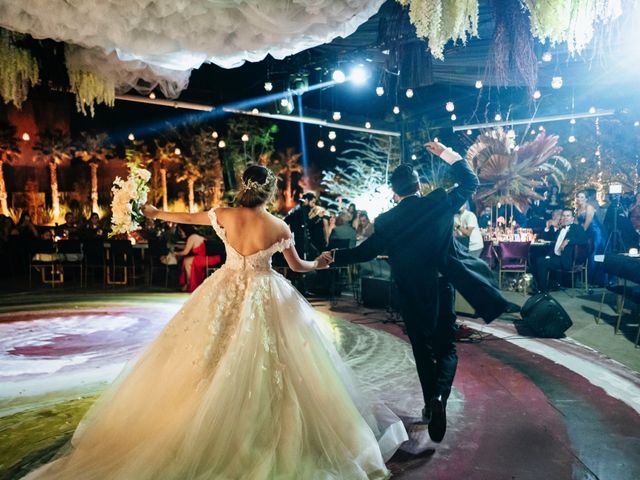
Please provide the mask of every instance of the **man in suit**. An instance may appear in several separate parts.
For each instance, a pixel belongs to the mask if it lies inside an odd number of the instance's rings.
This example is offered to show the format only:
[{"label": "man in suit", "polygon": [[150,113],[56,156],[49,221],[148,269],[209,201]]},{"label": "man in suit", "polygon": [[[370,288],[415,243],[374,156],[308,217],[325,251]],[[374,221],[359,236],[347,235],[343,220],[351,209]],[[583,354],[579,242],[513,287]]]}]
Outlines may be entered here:
[{"label": "man in suit", "polygon": [[553,253],[544,257],[539,258],[537,262],[534,274],[539,291],[544,293],[549,291],[548,280],[549,270],[571,270],[574,258],[574,245],[584,245],[588,243],[588,239],[584,230],[579,224],[574,223],[575,219],[572,209],[563,209],[560,222],[561,227],[554,245]]},{"label": "man in suit", "polygon": [[[453,240],[453,216],[477,187],[478,179],[469,166],[459,155],[438,142],[430,142],[425,145],[428,151],[439,156],[448,163],[458,185],[449,192],[439,188],[423,198],[419,195],[420,183],[417,173],[408,165],[401,165],[391,175],[391,184],[397,206],[377,218],[374,224],[374,233],[358,247],[333,251],[333,261],[338,265],[366,262],[386,252],[397,285],[402,315],[412,347],[425,402],[423,421],[428,424],[431,439],[440,443],[446,431],[446,402],[450,393],[456,369],[454,292],[450,281],[488,323],[506,310],[509,305],[490,279],[488,267],[483,262],[464,253]],[[439,279],[439,271],[447,277]]]}]

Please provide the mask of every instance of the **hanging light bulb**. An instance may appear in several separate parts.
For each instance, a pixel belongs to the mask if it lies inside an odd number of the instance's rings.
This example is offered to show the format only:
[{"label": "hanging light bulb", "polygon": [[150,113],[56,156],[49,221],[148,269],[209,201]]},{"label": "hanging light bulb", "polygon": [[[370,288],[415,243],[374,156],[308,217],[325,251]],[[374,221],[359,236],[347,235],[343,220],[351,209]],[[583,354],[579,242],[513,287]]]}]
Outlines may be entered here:
[{"label": "hanging light bulb", "polygon": [[24,132],[21,137],[23,141],[29,141],[30,139],[30,135],[26,132]]},{"label": "hanging light bulb", "polygon": [[414,96],[414,92],[413,89],[409,88],[410,89],[407,89],[405,93],[407,98],[412,98]]},{"label": "hanging light bulb", "polygon": [[257,108],[253,108],[251,111],[251,113],[255,115],[259,114],[259,110]]},{"label": "hanging light bulb", "polygon": [[589,108],[588,112],[591,114],[595,114],[596,112],[596,108],[593,106]]},{"label": "hanging light bulb", "polygon": [[451,114],[451,121],[455,121],[457,118],[456,114],[454,113],[455,114]]},{"label": "hanging light bulb", "polygon": [[325,145],[323,140],[319,139],[317,143],[317,147],[321,149],[324,148]]},{"label": "hanging light bulb", "polygon": [[473,133],[471,129],[467,129],[466,134],[468,135],[472,135],[472,133]]},{"label": "hanging light bulb", "polygon": [[400,113],[400,108],[398,106],[394,106],[392,111],[393,111],[394,115],[395,113],[396,115]]},{"label": "hanging light bulb", "polygon": [[342,70],[338,69],[333,72],[332,77],[333,81],[337,83],[341,83],[345,82],[346,78],[346,76]]},{"label": "hanging light bulb", "polygon": [[555,76],[553,77],[552,78],[551,85],[553,89],[559,89],[562,87],[563,83],[563,78],[560,76]]},{"label": "hanging light bulb", "polygon": [[218,134],[217,131],[213,131],[211,137],[212,135],[212,138],[216,139],[218,138]]},{"label": "hanging light bulb", "polygon": [[570,135],[568,138],[568,142],[571,143],[577,142],[576,141],[576,137],[574,135]]},{"label": "hanging light bulb", "polygon": [[366,123],[365,121],[365,128],[369,129],[370,127],[371,129],[371,123],[367,121]]},{"label": "hanging light bulb", "polygon": [[580,163],[586,163],[587,159],[585,157],[581,157],[580,159]]},{"label": "hanging light bulb", "polygon": [[502,119],[502,118],[501,114],[497,113],[494,118],[495,121],[501,121]]},{"label": "hanging light bulb", "polygon": [[411,159],[415,161],[416,159],[417,161],[417,156],[416,154],[412,154],[411,157]]},{"label": "hanging light bulb", "polygon": [[573,119],[570,119],[570,124],[572,124],[572,125],[576,123],[576,119],[575,118],[571,118]]},{"label": "hanging light bulb", "polygon": [[181,153],[181,149],[176,147],[174,151],[175,156],[176,155],[180,155]]},{"label": "hanging light bulb", "polygon": [[541,92],[539,90],[535,90],[532,95],[535,100],[536,98],[536,100],[541,98]]},{"label": "hanging light bulb", "polygon": [[542,126],[539,126],[538,130],[540,131],[544,131],[545,130],[544,126],[540,125]]},{"label": "hanging light bulb", "polygon": [[435,142],[439,142],[439,138],[438,137],[434,137],[433,141]]},{"label": "hanging light bulb", "polygon": [[335,131],[329,131],[328,136],[329,139],[331,140],[335,140],[337,135]]},{"label": "hanging light bulb", "polygon": [[[130,141],[134,141],[135,139],[135,137],[133,133],[130,133],[128,136],[128,140]],[[23,134],[23,138],[24,140],[24,136]]]},{"label": "hanging light bulb", "polygon": [[268,81],[264,83],[264,90],[268,92],[272,91],[273,87],[273,86],[272,82]]},{"label": "hanging light bulb", "polygon": [[384,88],[382,86],[378,86],[376,89],[376,92],[377,96],[380,96],[384,95]]},{"label": "hanging light bulb", "polygon": [[226,142],[224,140],[220,140],[218,143],[218,148],[225,148],[226,146]]},{"label": "hanging light bulb", "polygon": [[633,127],[639,127],[640,125],[640,121],[635,121],[633,125],[635,126]]},{"label": "hanging light bulb", "polygon": [[336,148],[335,145],[331,145],[329,150],[333,153],[336,152]]},{"label": "hanging light bulb", "polygon": [[446,111],[451,112],[452,112],[455,110],[455,106],[453,102],[452,101],[448,101],[445,105],[445,107]]},{"label": "hanging light bulb", "polygon": [[339,121],[341,118],[341,113],[336,111],[337,112],[333,112],[333,116],[332,117],[334,121]]},{"label": "hanging light bulb", "polygon": [[543,53],[541,58],[543,62],[549,62],[552,60],[552,56],[551,52],[547,51]]},{"label": "hanging light bulb", "polygon": [[536,131],[532,129],[530,132],[531,135],[535,135],[536,133]]},{"label": "hanging light bulb", "polygon": [[483,82],[480,80],[476,80],[475,84],[475,88],[480,89],[483,87]]},{"label": "hanging light bulb", "polygon": [[241,138],[242,142],[248,142],[249,140],[249,136],[246,132],[245,134],[243,134]]},{"label": "hanging light bulb", "polygon": [[152,92],[149,94],[149,98],[153,100],[157,99],[156,98],[156,96],[154,92]]},{"label": "hanging light bulb", "polygon": [[289,100],[286,98],[282,98],[280,101],[280,105],[283,107],[288,107],[289,105]]}]

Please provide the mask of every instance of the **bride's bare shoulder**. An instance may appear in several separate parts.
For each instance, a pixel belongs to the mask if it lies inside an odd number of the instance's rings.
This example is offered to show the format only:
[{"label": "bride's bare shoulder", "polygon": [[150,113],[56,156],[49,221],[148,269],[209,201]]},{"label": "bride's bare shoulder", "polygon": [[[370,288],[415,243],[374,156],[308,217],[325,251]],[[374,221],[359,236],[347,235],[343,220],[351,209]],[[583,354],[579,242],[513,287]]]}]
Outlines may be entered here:
[{"label": "bride's bare shoulder", "polygon": [[291,238],[292,234],[289,227],[286,222],[285,222],[281,219],[273,215],[271,215],[272,219],[273,219],[274,225],[278,230],[278,232],[282,239],[286,239]]}]

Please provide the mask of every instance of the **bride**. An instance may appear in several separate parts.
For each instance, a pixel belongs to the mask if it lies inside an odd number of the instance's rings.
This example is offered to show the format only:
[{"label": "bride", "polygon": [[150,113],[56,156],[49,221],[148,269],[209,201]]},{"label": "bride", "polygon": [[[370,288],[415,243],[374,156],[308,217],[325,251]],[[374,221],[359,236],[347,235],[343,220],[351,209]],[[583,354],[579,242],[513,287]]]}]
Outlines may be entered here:
[{"label": "bride", "polygon": [[298,257],[288,225],[268,213],[265,207],[276,191],[276,177],[263,166],[249,166],[242,176],[242,187],[237,198],[240,208],[220,208],[204,213],[167,213],[146,205],[143,213],[151,218],[181,223],[212,225],[227,249],[227,262],[206,280],[194,293],[127,373],[123,374],[94,405],[76,430],[67,453],[25,477],[29,479],[199,479],[304,480],[384,479],[390,475],[384,463],[408,436],[400,420],[382,405],[371,403],[360,395],[350,373],[324,331],[316,312],[286,279],[270,268],[273,253],[282,252],[290,268],[301,273],[328,266],[325,260],[305,261]]}]

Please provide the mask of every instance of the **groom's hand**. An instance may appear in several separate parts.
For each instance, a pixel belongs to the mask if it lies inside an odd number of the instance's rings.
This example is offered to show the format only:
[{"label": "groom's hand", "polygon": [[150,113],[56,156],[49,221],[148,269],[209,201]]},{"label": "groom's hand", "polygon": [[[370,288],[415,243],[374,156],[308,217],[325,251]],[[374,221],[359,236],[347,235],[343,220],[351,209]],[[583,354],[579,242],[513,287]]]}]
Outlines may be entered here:
[{"label": "groom's hand", "polygon": [[439,157],[446,148],[445,145],[439,142],[435,141],[430,141],[432,142],[428,142],[424,145],[427,150],[428,151],[433,154]]},{"label": "groom's hand", "polygon": [[329,264],[333,263],[334,259],[334,255],[333,251],[324,251],[326,252],[322,252],[321,255],[317,258],[321,258]]}]

